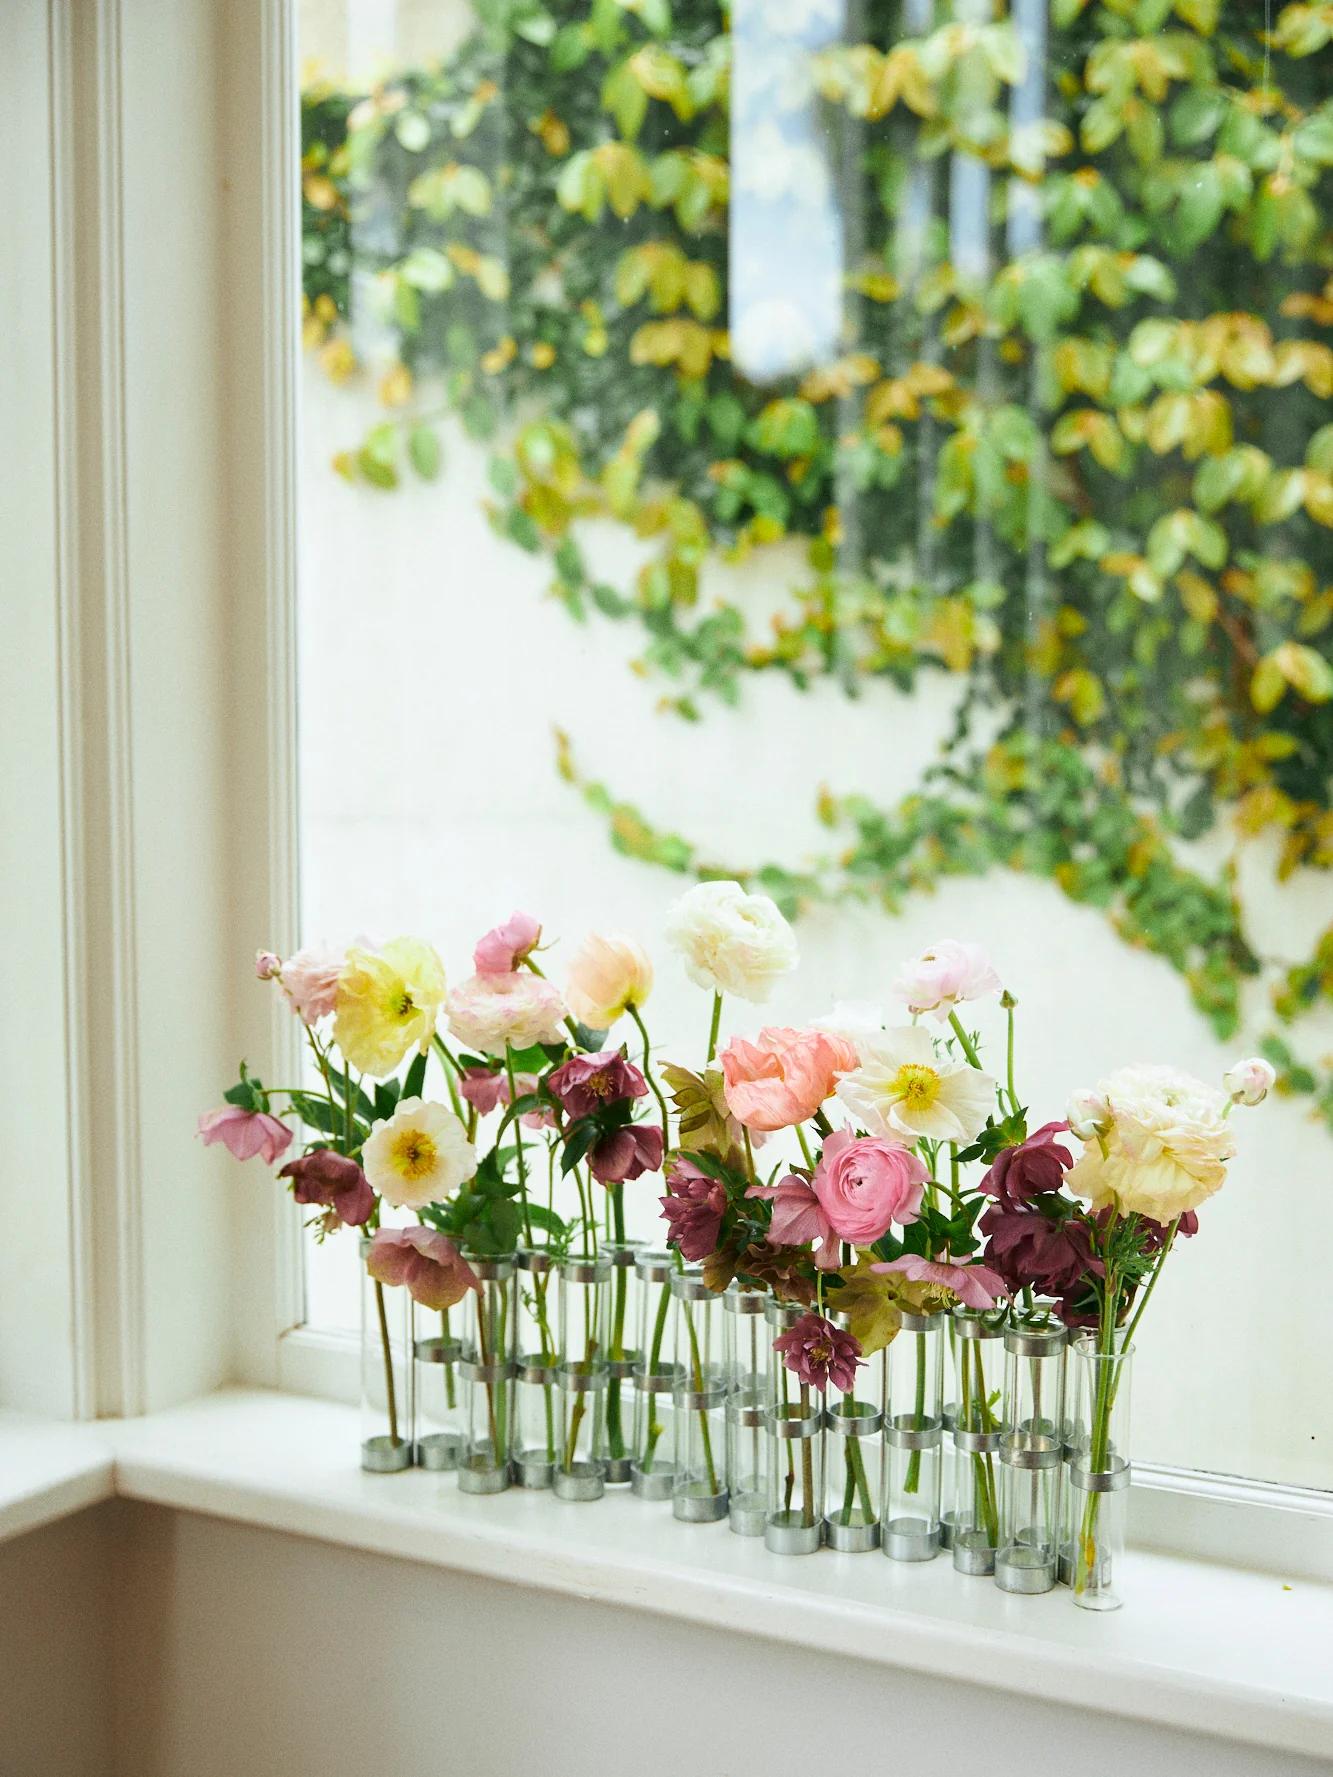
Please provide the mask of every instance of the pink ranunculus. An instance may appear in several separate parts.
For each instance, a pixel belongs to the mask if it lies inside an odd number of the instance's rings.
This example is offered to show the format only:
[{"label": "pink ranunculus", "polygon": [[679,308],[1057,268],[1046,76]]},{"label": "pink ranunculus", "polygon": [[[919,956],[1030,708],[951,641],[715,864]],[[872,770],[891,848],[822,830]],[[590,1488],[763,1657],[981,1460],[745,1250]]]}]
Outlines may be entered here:
[{"label": "pink ranunculus", "polygon": [[363,1226],[374,1209],[375,1195],[360,1165],[355,1161],[328,1149],[319,1149],[284,1165],[278,1176],[292,1181],[292,1197],[296,1203],[325,1205],[331,1213],[324,1220],[325,1232],[331,1232],[340,1226]]},{"label": "pink ranunculus", "polygon": [[789,1330],[773,1340],[773,1349],[781,1354],[785,1365],[806,1385],[824,1392],[830,1382],[841,1391],[850,1391],[855,1386],[855,1372],[861,1363],[861,1346],[855,1337],[815,1311],[801,1316]]},{"label": "pink ranunculus", "polygon": [[320,1018],[333,1013],[339,977],[346,963],[346,952],[342,949],[316,944],[301,948],[281,966],[281,984],[299,1015],[307,1025],[314,1025]]},{"label": "pink ranunculus", "polygon": [[789,1127],[810,1118],[835,1089],[838,1074],[858,1067],[858,1052],[848,1039],[828,1030],[765,1027],[755,1042],[735,1037],[720,1055],[727,1105],[733,1116],[752,1130],[766,1132]]},{"label": "pink ranunculus", "polygon": [[932,1012],[944,1022],[955,1005],[1002,991],[1002,983],[985,952],[980,945],[947,939],[931,946],[909,962],[893,984],[894,992],[904,999],[913,1014]]},{"label": "pink ranunculus", "polygon": [[591,1054],[574,1055],[549,1075],[550,1090],[560,1102],[569,1118],[579,1118],[620,1100],[644,1097],[649,1089],[641,1071],[615,1049]]},{"label": "pink ranunculus", "polygon": [[588,1166],[592,1175],[604,1184],[623,1182],[660,1169],[664,1152],[664,1133],[659,1125],[629,1124],[614,1129],[600,1139],[587,1154]]},{"label": "pink ranunculus", "polygon": [[929,1283],[951,1290],[964,1305],[978,1309],[990,1308],[1008,1291],[1004,1279],[993,1270],[981,1264],[964,1265],[947,1260],[932,1261],[915,1254],[905,1254],[897,1259],[872,1265],[870,1270],[884,1274],[900,1273],[913,1282]]},{"label": "pink ranunculus", "polygon": [[247,1110],[239,1106],[228,1104],[201,1116],[197,1132],[206,1145],[221,1142],[235,1158],[242,1161],[259,1156],[270,1166],[279,1159],[293,1139],[293,1131],[277,1118],[266,1112]]},{"label": "pink ranunculus", "polygon": [[667,1178],[667,1195],[660,1200],[664,1218],[669,1225],[668,1244],[676,1246],[686,1261],[701,1262],[716,1250],[726,1207],[726,1194],[720,1182],[704,1173],[689,1159],[682,1157],[676,1160]]},{"label": "pink ranunculus", "polygon": [[474,968],[478,974],[507,974],[516,970],[521,962],[529,956],[539,943],[542,929],[540,923],[531,916],[521,912],[514,912],[508,920],[487,932],[477,943],[473,954]]},{"label": "pink ranunculus", "polygon": [[766,1240],[773,1246],[813,1245],[815,1265],[824,1270],[836,1268],[839,1261],[838,1237],[809,1181],[792,1172],[774,1186],[751,1185],[745,1193],[747,1198],[761,1198],[771,1202],[774,1209]]},{"label": "pink ranunculus", "polygon": [[848,1131],[838,1131],[826,1139],[812,1182],[813,1191],[838,1238],[856,1245],[869,1245],[882,1236],[893,1222],[905,1225],[917,1220],[928,1171],[920,1157],[903,1145],[881,1137],[856,1137]]},{"label": "pink ranunculus", "polygon": [[379,1229],[374,1236],[366,1262],[368,1274],[384,1285],[405,1286],[415,1301],[427,1308],[440,1312],[457,1304],[469,1289],[480,1289],[476,1274],[450,1239],[431,1228],[416,1226]]},{"label": "pink ranunculus", "polygon": [[461,1044],[484,1055],[505,1056],[507,1044],[517,1051],[538,1044],[561,1042],[563,1034],[561,1027],[565,1011],[559,992],[550,981],[525,970],[505,973],[478,973],[454,987],[448,994],[448,1025]]},{"label": "pink ranunculus", "polygon": [[276,953],[266,950],[261,950],[256,953],[255,964],[255,973],[257,978],[261,980],[270,980],[280,973],[281,967],[281,959]]}]

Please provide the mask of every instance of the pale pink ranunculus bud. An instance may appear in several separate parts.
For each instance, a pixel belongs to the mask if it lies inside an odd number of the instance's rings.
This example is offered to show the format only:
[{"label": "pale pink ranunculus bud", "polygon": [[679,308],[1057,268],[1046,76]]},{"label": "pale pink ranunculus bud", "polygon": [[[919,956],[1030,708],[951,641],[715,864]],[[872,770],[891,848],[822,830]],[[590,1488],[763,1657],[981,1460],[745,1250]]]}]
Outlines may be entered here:
[{"label": "pale pink ranunculus bud", "polygon": [[566,1003],[573,1016],[592,1030],[608,1030],[631,1006],[638,1010],[646,1001],[653,985],[653,966],[641,945],[626,936],[592,934],[586,939],[570,963],[565,994]]},{"label": "pale pink ranunculus bud", "polygon": [[281,958],[275,953],[268,950],[261,950],[256,953],[255,962],[255,973],[257,978],[261,980],[269,980],[279,975],[281,970]]},{"label": "pale pink ranunculus bud", "polygon": [[540,922],[529,915],[515,911],[508,920],[484,934],[474,949],[474,968],[478,974],[502,975],[512,973],[540,942],[542,928]]},{"label": "pale pink ranunculus bud", "polygon": [[1250,1057],[1233,1065],[1223,1076],[1223,1083],[1233,1102],[1249,1106],[1260,1104],[1274,1084],[1277,1077],[1275,1068],[1263,1057]]},{"label": "pale pink ranunculus bud", "polygon": [[301,948],[282,965],[281,984],[297,1012],[307,1025],[314,1025],[318,1020],[334,1012],[338,981],[346,960],[346,952],[319,943]]},{"label": "pale pink ranunculus bud", "polygon": [[893,991],[904,999],[913,1014],[932,1013],[944,1022],[955,1005],[1002,991],[1002,983],[984,950],[978,944],[947,939],[932,945],[908,963],[893,984]]},{"label": "pale pink ranunculus bud", "polygon": [[1105,1096],[1099,1092],[1089,1089],[1080,1089],[1072,1094],[1068,1104],[1067,1119],[1071,1133],[1084,1142],[1091,1141],[1109,1132],[1113,1119],[1111,1108]]}]

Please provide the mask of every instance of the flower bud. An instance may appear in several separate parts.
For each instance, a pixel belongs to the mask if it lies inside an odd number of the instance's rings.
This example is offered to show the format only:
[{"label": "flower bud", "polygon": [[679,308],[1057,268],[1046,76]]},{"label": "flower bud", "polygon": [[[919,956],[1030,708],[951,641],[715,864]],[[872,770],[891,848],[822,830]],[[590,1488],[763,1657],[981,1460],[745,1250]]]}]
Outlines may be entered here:
[{"label": "flower bud", "polygon": [[1223,1083],[1233,1102],[1249,1106],[1257,1105],[1263,1100],[1276,1081],[1276,1071],[1268,1061],[1260,1057],[1250,1057],[1235,1064],[1223,1075]]},{"label": "flower bud", "polygon": [[1105,1097],[1093,1090],[1083,1089],[1072,1094],[1069,1102],[1067,1116],[1071,1132],[1079,1139],[1086,1142],[1107,1134],[1112,1127],[1113,1119],[1111,1108]]}]

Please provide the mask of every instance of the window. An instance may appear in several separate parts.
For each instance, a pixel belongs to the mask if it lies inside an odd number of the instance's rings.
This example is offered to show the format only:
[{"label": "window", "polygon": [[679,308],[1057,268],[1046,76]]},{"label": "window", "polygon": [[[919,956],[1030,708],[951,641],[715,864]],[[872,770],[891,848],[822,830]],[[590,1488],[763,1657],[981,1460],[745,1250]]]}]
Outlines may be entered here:
[{"label": "window", "polygon": [[[797,1022],[843,999],[885,998],[898,960],[945,932],[985,942],[1019,1000],[1020,1067],[1041,1115],[1126,1060],[1170,1059],[1212,1080],[1239,1054],[1266,1049],[1286,1089],[1244,1132],[1242,1156],[1153,1306],[1136,1381],[1139,1449],[1153,1462],[1330,1487],[1333,1401],[1297,1381],[1333,1337],[1333,1307],[1292,1261],[1328,1236],[1329,1077],[1317,1067],[1326,1002],[1332,482],[1327,189],[1333,123],[1306,8],[1235,20],[1204,0],[1031,0],[838,7],[821,0],[736,4],[730,38],[717,0],[465,5],[301,5],[304,334],[300,376],[300,865],[305,934],[422,932],[462,974],[476,935],[520,905],[571,945],[594,926],[631,930],[658,952],[654,1040],[697,1049],[705,1012],[656,942],[665,909],[696,867],[746,871],[801,912],[802,969],[762,1018]],[[314,1327],[347,1327],[355,1313],[350,1242],[310,1254],[306,1314]]]}]

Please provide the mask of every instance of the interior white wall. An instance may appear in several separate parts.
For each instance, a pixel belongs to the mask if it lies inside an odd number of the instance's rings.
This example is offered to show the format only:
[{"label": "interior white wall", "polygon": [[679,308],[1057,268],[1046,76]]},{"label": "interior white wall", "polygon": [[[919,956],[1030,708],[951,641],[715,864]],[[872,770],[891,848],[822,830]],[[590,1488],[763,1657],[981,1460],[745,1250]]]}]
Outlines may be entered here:
[{"label": "interior white wall", "polygon": [[127,1506],[117,1616],[117,1777],[284,1777],[318,1771],[322,1777],[471,1772],[480,1777],[596,1777],[625,1770],[637,1777],[739,1777],[755,1771],[933,1769],[941,1763],[978,1761],[991,1777],[1028,1777],[1034,1766],[1138,1770],[1160,1777],[1314,1777],[1333,1765],[1089,1715],[1078,1697],[1042,1703],[809,1654],[757,1638],[735,1636],[195,1516]]}]

